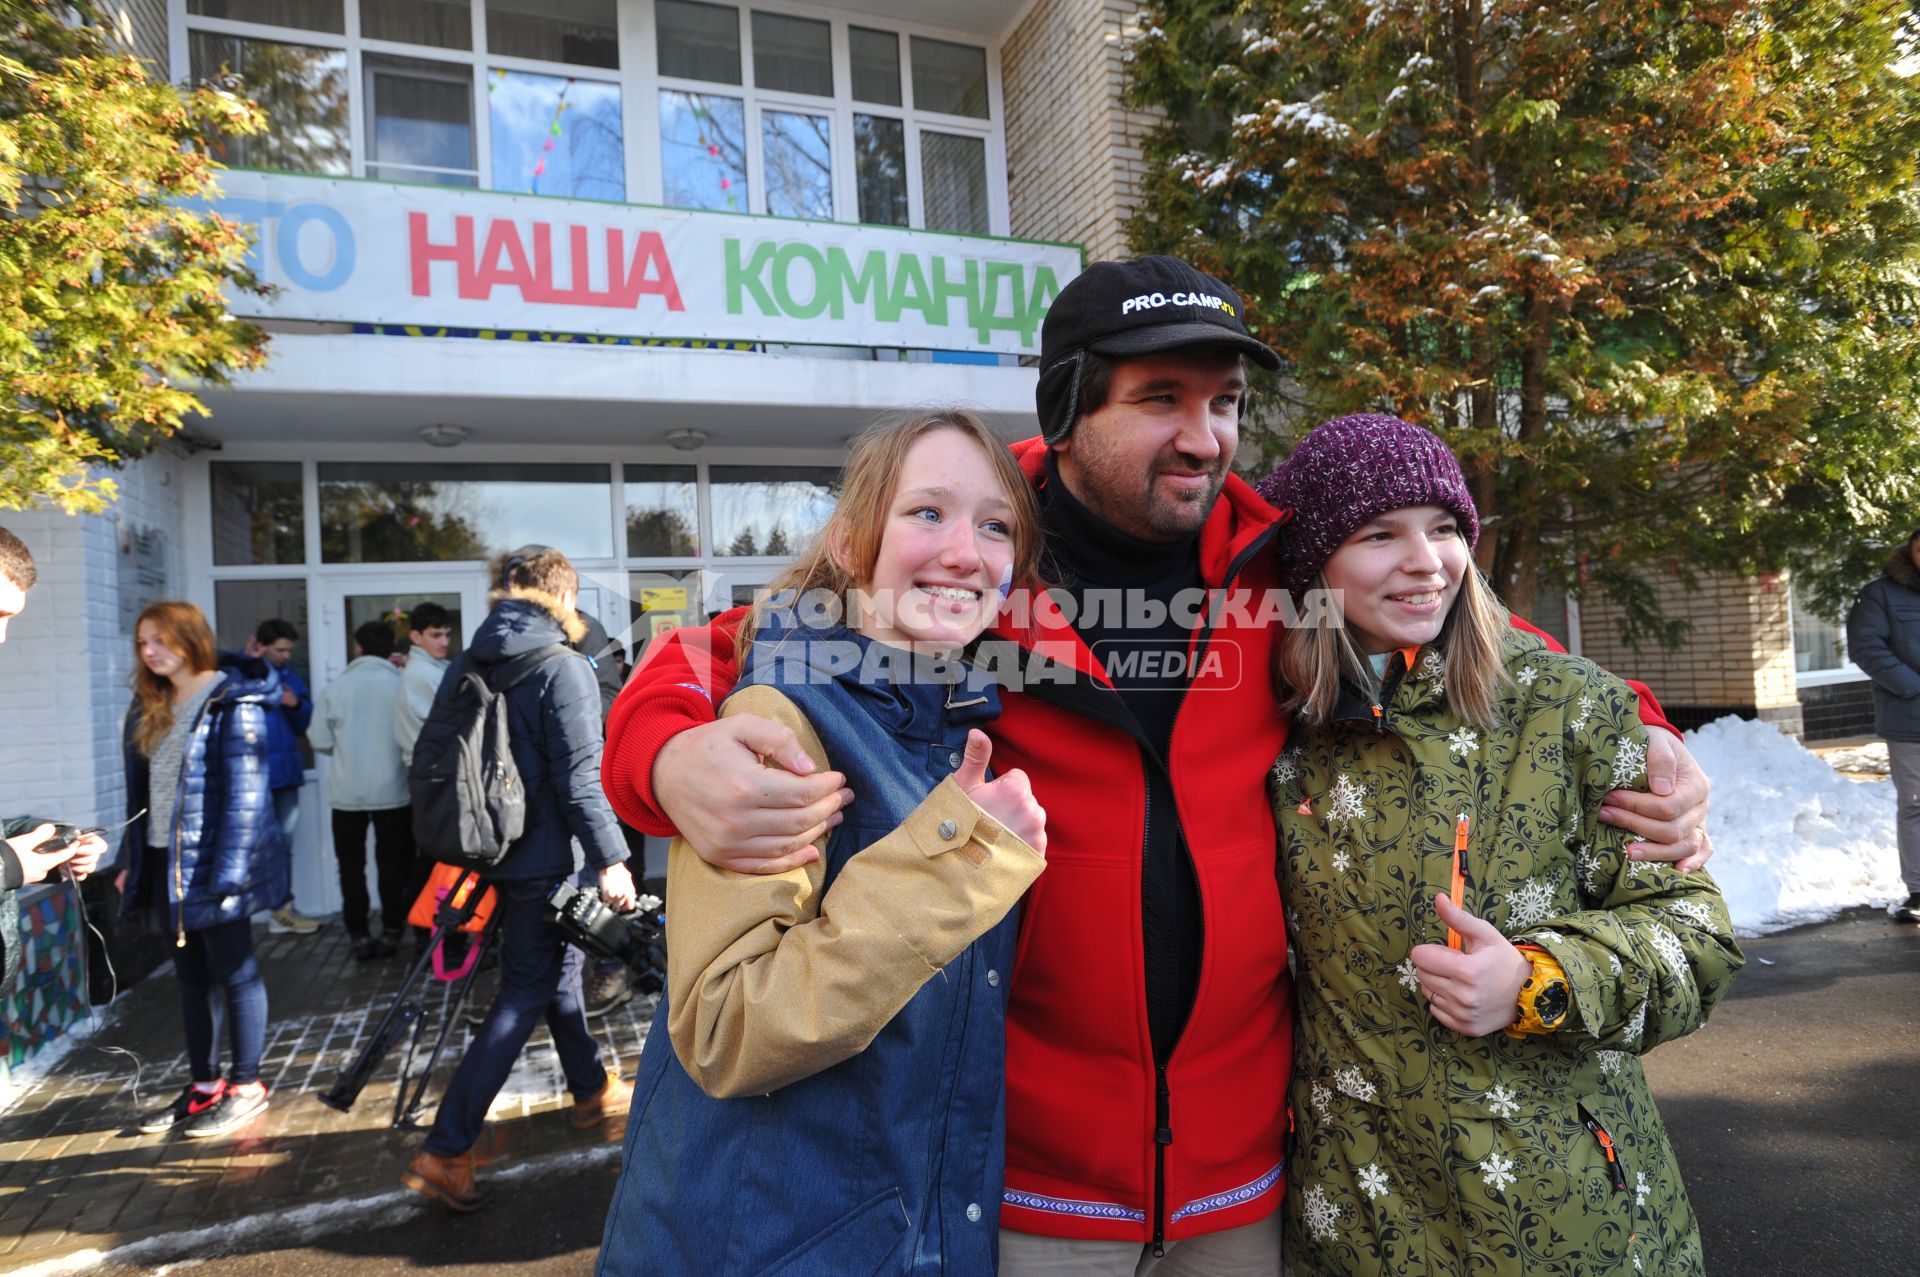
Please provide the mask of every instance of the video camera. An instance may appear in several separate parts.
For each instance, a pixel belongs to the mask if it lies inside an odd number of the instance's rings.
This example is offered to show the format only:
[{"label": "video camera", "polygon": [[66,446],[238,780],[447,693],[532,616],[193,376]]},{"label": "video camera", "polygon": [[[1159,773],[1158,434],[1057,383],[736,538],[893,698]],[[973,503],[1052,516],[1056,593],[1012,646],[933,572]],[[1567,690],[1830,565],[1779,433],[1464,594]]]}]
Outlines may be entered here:
[{"label": "video camera", "polygon": [[567,941],[593,957],[621,961],[631,970],[635,990],[649,995],[663,991],[667,960],[663,879],[651,878],[640,883],[637,909],[620,914],[605,903],[596,889],[562,882],[549,895],[548,902],[555,912],[555,923]]}]

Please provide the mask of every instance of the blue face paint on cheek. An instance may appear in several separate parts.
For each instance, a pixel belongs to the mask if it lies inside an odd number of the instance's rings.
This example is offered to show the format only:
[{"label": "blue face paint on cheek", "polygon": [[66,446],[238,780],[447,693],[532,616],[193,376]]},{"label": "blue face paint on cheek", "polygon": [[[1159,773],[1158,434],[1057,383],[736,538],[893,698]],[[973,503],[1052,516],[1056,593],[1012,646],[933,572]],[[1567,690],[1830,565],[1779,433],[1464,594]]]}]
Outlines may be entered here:
[{"label": "blue face paint on cheek", "polygon": [[1010,594],[1013,574],[1011,562],[1004,566],[998,588],[1000,599],[1004,602]]}]

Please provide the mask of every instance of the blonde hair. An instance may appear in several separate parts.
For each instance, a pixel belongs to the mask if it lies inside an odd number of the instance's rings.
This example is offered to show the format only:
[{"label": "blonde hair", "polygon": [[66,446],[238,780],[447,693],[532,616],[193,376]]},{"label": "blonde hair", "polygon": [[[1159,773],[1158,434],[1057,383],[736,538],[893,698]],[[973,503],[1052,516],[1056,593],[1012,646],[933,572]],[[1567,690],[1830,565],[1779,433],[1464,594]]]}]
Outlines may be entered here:
[{"label": "blonde hair", "polygon": [[795,560],[774,578],[741,625],[735,637],[736,659],[744,667],[757,630],[770,608],[791,604],[813,591],[823,591],[841,599],[870,580],[878,559],[889,511],[908,452],[922,438],[938,430],[953,430],[969,438],[986,453],[1010,507],[1013,551],[1012,578],[1016,585],[1037,581],[1041,539],[1039,507],[1031,487],[1006,446],[976,415],[961,409],[926,409],[871,425],[854,441],[842,472],[841,495],[825,525]]},{"label": "blonde hair", "polygon": [[[1501,650],[1511,626],[1510,617],[1477,568],[1469,563],[1455,600],[1432,646],[1442,653],[1445,693],[1449,704],[1468,721],[1485,728],[1493,725],[1495,697],[1507,678]],[[1282,710],[1312,724],[1327,722],[1337,701],[1343,676],[1377,699],[1380,681],[1344,624],[1289,626],[1275,646],[1274,679]],[[1324,571],[1316,575],[1308,589],[1328,589]]]},{"label": "blonde hair", "polygon": [[140,613],[133,631],[134,665],[131,682],[141,713],[135,732],[134,745],[142,755],[150,757],[174,723],[174,686],[171,680],[154,674],[139,656],[141,626],[152,622],[157,640],[180,657],[196,674],[217,668],[217,648],[214,635],[203,613],[190,602],[163,601],[150,604]]}]

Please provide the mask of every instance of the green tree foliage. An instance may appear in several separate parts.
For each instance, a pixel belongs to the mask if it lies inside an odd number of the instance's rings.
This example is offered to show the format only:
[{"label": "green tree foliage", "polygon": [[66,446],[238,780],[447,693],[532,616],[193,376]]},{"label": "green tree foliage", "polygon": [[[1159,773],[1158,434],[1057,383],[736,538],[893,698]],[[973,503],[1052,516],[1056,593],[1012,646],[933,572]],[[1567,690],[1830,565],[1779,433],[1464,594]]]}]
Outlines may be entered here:
[{"label": "green tree foliage", "polygon": [[92,7],[40,0],[0,0],[0,366],[9,390],[0,408],[0,510],[44,502],[74,512],[99,511],[112,500],[116,486],[99,470],[137,456],[180,428],[184,413],[205,411],[191,389],[263,362],[264,334],[229,317],[221,288],[254,286],[242,263],[245,242],[241,228],[183,203],[210,191],[216,169],[198,143],[210,131],[241,135],[259,128],[258,112],[239,97],[207,89],[185,92],[150,78],[137,60],[114,53],[98,28],[64,20],[93,18]]},{"label": "green tree foliage", "polygon": [[1439,430],[1464,458],[1486,525],[1481,561],[1508,602],[1524,613],[1543,580],[1600,591],[1626,605],[1629,637],[1677,640],[1685,622],[1661,618],[1644,583],[1649,570],[1808,568],[1833,600],[1859,582],[1832,569],[1836,550],[1905,531],[1920,493],[1920,200],[1920,78],[1902,74],[1916,28],[1906,0],[1597,0],[1581,5],[1491,0],[1155,0],[1133,49],[1135,98],[1167,113],[1149,148],[1151,175],[1132,235],[1139,250],[1178,253],[1225,277],[1245,294],[1259,330],[1293,365],[1255,427],[1274,456],[1315,421],[1343,411],[1384,408]]}]

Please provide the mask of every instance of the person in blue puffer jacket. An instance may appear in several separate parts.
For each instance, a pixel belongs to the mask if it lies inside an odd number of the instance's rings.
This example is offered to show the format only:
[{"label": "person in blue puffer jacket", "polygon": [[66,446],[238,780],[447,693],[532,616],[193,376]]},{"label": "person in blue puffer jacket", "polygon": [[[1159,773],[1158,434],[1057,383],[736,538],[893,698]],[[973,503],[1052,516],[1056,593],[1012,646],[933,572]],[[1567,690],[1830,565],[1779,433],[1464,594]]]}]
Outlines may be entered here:
[{"label": "person in blue puffer jacket", "polygon": [[[136,621],[134,697],[123,732],[129,817],[117,883],[123,893],[123,910],[172,935],[192,1081],[170,1104],[142,1116],[139,1129],[152,1134],[179,1127],[190,1139],[223,1134],[256,1116],[268,1106],[267,1085],[258,1077],[267,1020],[266,991],[252,943],[251,916],[287,900],[290,871],[287,848],[272,803],[267,721],[281,690],[277,673],[262,658],[217,653],[212,630],[197,607],[170,600],[149,605]],[[221,1077],[210,997],[218,991],[224,1002],[230,1042],[230,1069]]]}]

